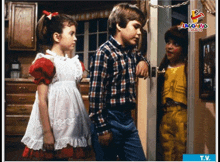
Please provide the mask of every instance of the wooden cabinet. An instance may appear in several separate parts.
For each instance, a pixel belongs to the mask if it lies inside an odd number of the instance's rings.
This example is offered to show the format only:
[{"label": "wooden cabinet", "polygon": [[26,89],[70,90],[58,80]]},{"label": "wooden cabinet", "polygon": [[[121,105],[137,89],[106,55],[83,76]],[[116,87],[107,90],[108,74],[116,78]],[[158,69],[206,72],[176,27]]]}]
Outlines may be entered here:
[{"label": "wooden cabinet", "polygon": [[5,83],[5,106],[6,104],[5,111],[5,132],[6,136],[11,136],[15,135],[16,136],[20,135],[23,136],[25,132],[29,118],[35,98],[35,95],[37,88],[36,84],[33,83],[33,80],[25,80],[20,79],[14,80],[8,79]]},{"label": "wooden cabinet", "polygon": [[10,3],[9,2],[5,2],[4,7],[4,12],[5,26],[5,42],[9,41],[8,40],[8,35],[9,21],[9,10],[10,4],[9,6]]},{"label": "wooden cabinet", "polygon": [[83,79],[80,83],[80,93],[81,93],[84,104],[87,111],[89,114],[89,99],[88,95],[89,91],[89,81],[88,81],[85,79]]},{"label": "wooden cabinet", "polygon": [[[20,78],[18,79],[5,79],[5,130],[6,140],[12,140],[12,143],[15,138],[13,137],[19,137],[15,140],[19,141],[24,134],[28,123],[32,108],[35,98],[36,91],[37,89],[37,85],[33,83],[33,79],[24,79]],[[85,78],[80,84],[80,90],[87,112],[89,112],[89,102],[88,97],[89,87],[89,83]]]},{"label": "wooden cabinet", "polygon": [[35,51],[36,49],[36,34],[37,14],[37,8],[38,4],[37,3],[27,2],[10,2],[9,13],[9,29],[8,48],[9,50],[28,51]]}]

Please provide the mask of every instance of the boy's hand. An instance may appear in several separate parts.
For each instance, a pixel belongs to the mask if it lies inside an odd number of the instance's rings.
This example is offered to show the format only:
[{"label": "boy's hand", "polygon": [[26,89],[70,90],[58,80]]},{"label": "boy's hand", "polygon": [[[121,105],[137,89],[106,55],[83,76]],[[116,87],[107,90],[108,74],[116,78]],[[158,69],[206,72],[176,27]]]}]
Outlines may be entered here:
[{"label": "boy's hand", "polygon": [[111,131],[110,133],[102,134],[104,135],[99,135],[98,139],[100,144],[103,146],[109,146],[109,145],[111,142],[113,138]]},{"label": "boy's hand", "polygon": [[146,79],[147,78],[149,74],[149,70],[148,65],[145,61],[141,61],[137,64],[136,69],[136,73],[137,77],[138,77]]}]

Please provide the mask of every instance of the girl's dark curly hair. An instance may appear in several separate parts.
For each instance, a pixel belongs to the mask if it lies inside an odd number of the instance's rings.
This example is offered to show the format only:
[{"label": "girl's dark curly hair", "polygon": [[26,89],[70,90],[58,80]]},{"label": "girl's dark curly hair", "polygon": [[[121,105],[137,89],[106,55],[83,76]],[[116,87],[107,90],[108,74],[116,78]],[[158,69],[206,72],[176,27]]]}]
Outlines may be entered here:
[{"label": "girl's dark curly hair", "polygon": [[[170,39],[171,39],[178,43],[182,48],[182,58],[183,58],[185,62],[187,62],[188,46],[188,33],[187,29],[183,29],[178,27],[179,26],[174,26],[172,27],[168,30],[166,32],[164,36],[166,44]],[[166,55],[165,55],[161,62],[159,66],[159,70],[166,69],[169,63],[169,60],[168,60]]]}]

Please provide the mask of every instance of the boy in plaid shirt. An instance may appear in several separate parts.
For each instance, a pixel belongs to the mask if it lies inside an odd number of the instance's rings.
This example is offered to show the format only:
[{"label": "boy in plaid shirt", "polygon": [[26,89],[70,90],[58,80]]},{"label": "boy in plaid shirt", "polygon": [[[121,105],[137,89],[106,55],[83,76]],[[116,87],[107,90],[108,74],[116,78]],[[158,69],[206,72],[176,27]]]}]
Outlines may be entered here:
[{"label": "boy in plaid shirt", "polygon": [[94,124],[92,128],[92,134],[93,146],[96,153],[96,160],[106,161],[112,161],[116,160],[117,156],[123,161],[129,160],[134,161],[144,161],[146,160],[137,130],[134,121],[131,116],[131,110],[136,107],[136,97],[135,80],[136,76],[147,78],[148,76],[148,61],[138,52],[136,47],[141,35],[141,29],[145,23],[145,17],[141,10],[140,10],[134,5],[124,3],[120,3],[114,7],[108,19],[110,38],[105,43],[101,45],[92,59],[90,66],[90,88],[89,93],[90,109],[90,113],[89,115]]}]

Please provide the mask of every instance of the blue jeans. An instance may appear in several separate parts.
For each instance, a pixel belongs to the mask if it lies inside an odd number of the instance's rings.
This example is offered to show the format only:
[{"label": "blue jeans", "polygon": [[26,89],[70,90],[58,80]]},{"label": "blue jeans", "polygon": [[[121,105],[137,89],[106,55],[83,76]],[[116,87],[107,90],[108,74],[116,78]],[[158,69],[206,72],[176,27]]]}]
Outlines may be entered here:
[{"label": "blue jeans", "polygon": [[108,110],[108,115],[107,119],[109,124],[110,124],[112,135],[113,133],[113,141],[107,147],[105,146],[101,146],[98,141],[98,137],[95,129],[95,125],[93,124],[91,125],[92,141],[93,146],[96,156],[96,160],[99,161],[113,161],[117,160],[117,155],[121,161],[146,161],[145,155],[141,144],[137,129],[136,128],[133,118],[131,116],[131,112],[121,112],[117,110]]}]

